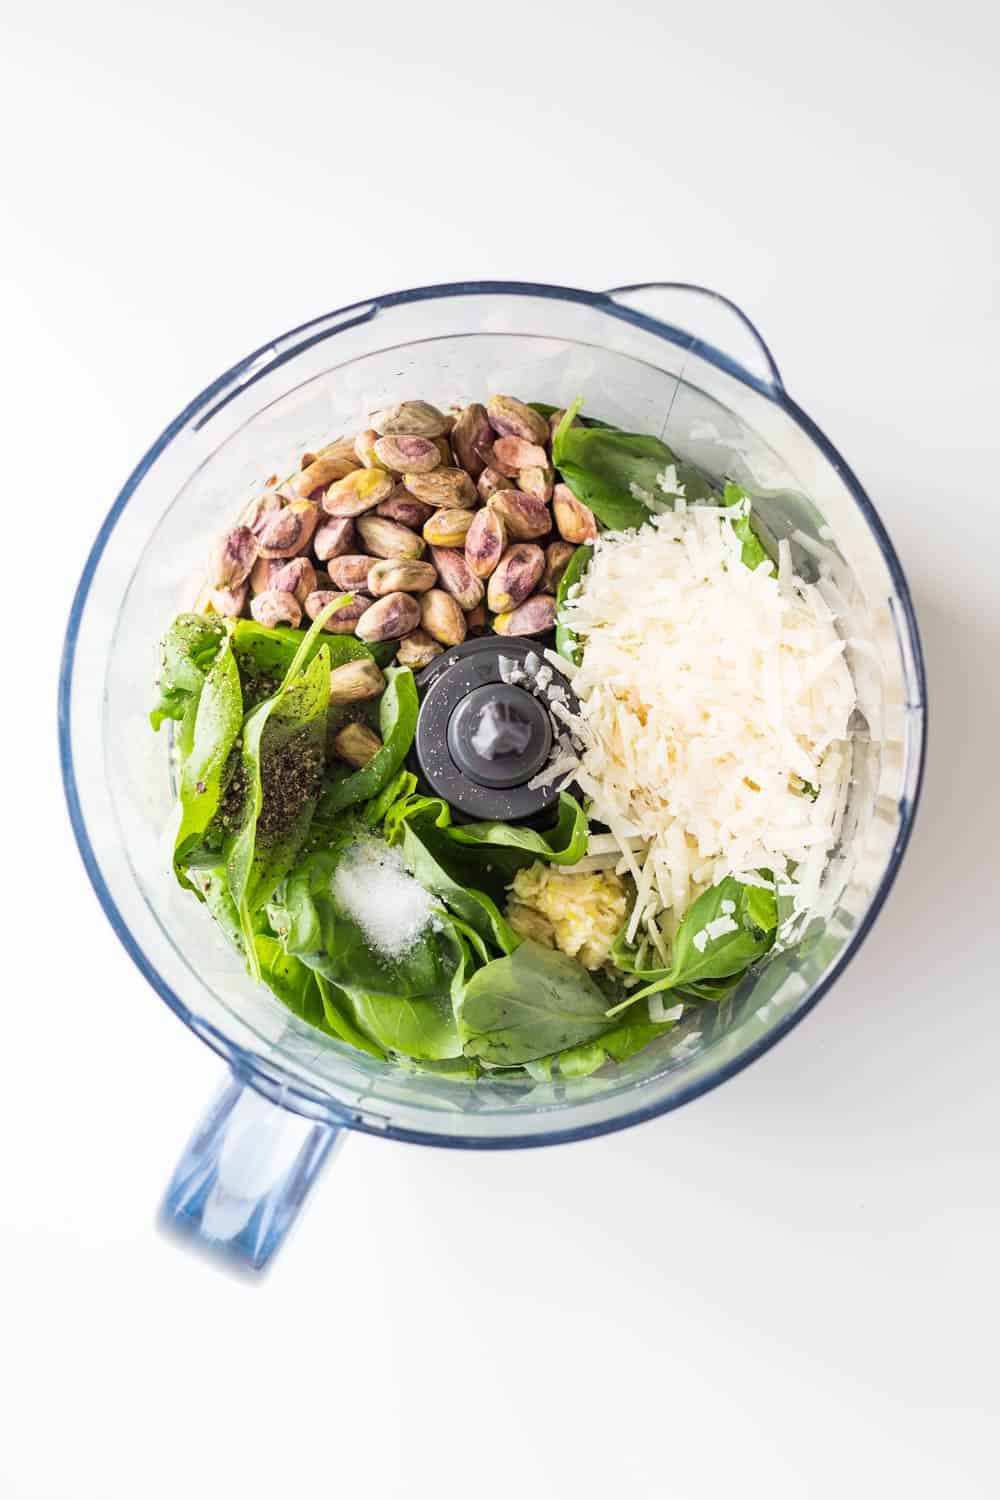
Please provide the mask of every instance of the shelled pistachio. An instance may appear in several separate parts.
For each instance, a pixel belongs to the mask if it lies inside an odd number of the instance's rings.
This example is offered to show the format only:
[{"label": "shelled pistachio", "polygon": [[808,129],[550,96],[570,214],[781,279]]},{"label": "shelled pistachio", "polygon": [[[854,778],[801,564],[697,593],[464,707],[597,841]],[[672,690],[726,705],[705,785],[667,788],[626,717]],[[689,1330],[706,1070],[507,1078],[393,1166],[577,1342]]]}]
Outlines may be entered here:
[{"label": "shelled pistachio", "polygon": [[561,537],[566,541],[577,545],[593,541],[597,535],[597,522],[591,509],[574,496],[568,485],[561,483],[555,486],[553,497],[553,510],[556,527]]},{"label": "shelled pistachio", "polygon": [[373,601],[356,622],[355,633],[362,640],[370,643],[398,639],[408,634],[417,627],[421,619],[421,607],[410,594],[397,591]]},{"label": "shelled pistachio", "polygon": [[491,610],[496,613],[509,612],[518,606],[534,592],[542,576],[545,566],[545,554],[539,546],[531,543],[517,543],[507,548],[489,579],[487,590],[487,602]]},{"label": "shelled pistachio", "polygon": [[494,628],[498,634],[512,636],[530,636],[544,634],[554,628],[555,622],[556,605],[553,596],[539,594],[530,598],[511,611],[498,614],[494,617]]},{"label": "shelled pistachio", "polygon": [[418,558],[423,555],[426,545],[422,538],[409,528],[397,522],[375,516],[365,516],[360,518],[356,524],[363,544],[373,557],[392,558]]},{"label": "shelled pistachio", "polygon": [[508,535],[517,540],[529,541],[545,535],[552,529],[552,516],[546,504],[534,497],[513,489],[499,490],[489,498],[488,506],[503,519]]},{"label": "shelled pistachio", "polygon": [[275,628],[279,626],[298,627],[302,617],[302,609],[297,599],[293,593],[275,589],[270,589],[254,596],[251,602],[251,614],[258,623],[268,628]]},{"label": "shelled pistachio", "polygon": [[424,540],[433,546],[448,547],[462,547],[473,521],[473,511],[465,509],[448,509],[436,511],[423,526],[422,533]]},{"label": "shelled pistachio", "polygon": [[471,570],[480,579],[488,578],[496,567],[507,545],[507,533],[503,518],[496,512],[487,506],[475,513],[465,539],[465,556]]},{"label": "shelled pistachio", "polygon": [[539,592],[556,594],[564,572],[576,549],[572,543],[559,540],[549,543],[545,549],[545,568],[539,584]]},{"label": "shelled pistachio", "polygon": [[243,583],[249,575],[258,555],[258,539],[248,526],[238,525],[225,532],[211,548],[208,565],[208,581],[213,588],[232,589]]},{"label": "shelled pistachio", "polygon": [[441,466],[427,473],[403,473],[403,484],[408,492],[415,498],[435,508],[469,508],[476,504],[476,489],[469,474],[463,468]]},{"label": "shelled pistachio", "polygon": [[335,588],[348,592],[359,590],[367,590],[368,575],[372,566],[372,558],[366,554],[347,554],[329,562],[327,570],[331,581]]},{"label": "shelled pistachio", "polygon": [[[324,622],[323,629],[330,634],[354,634],[356,623],[373,601],[364,594],[352,594],[349,603],[345,603]],[[304,608],[310,619],[315,619],[328,604],[335,600],[344,600],[345,591],[319,589],[307,597]]]},{"label": "shelled pistachio", "polygon": [[494,431],[501,436],[514,436],[542,446],[550,438],[547,420],[527,405],[516,398],[504,395],[493,395],[488,400],[486,406],[489,421]]},{"label": "shelled pistachio", "polygon": [[377,597],[400,591],[412,593],[421,593],[435,586],[438,574],[438,565],[435,557],[433,563],[410,559],[382,559],[370,564],[366,584],[368,592]]},{"label": "shelled pistachio", "polygon": [[431,546],[432,573],[436,568],[441,588],[455,598],[464,611],[474,609],[482,600],[484,593],[484,584],[470,567],[463,552],[450,548],[442,548]]},{"label": "shelled pistachio", "polygon": [[382,748],[383,743],[378,734],[366,724],[359,722],[346,724],[333,738],[333,747],[336,754],[351,766],[359,769],[365,766]]},{"label": "shelled pistachio", "polygon": [[478,480],[488,462],[488,455],[494,436],[485,407],[478,403],[473,403],[462,409],[451,431],[451,445],[458,462],[474,480]]},{"label": "shelled pistachio", "polygon": [[421,629],[444,646],[460,645],[465,639],[467,630],[465,616],[459,604],[451,595],[440,589],[432,589],[421,596],[419,609]]},{"label": "shelled pistachio", "polygon": [[399,665],[408,666],[413,670],[418,670],[426,666],[444,650],[443,646],[419,627],[400,639],[396,660]]},{"label": "shelled pistachio", "polygon": [[499,491],[510,488],[510,480],[488,464],[480,473],[477,483],[477,493],[482,501],[487,502],[491,496]]},{"label": "shelled pistachio", "polygon": [[304,605],[305,600],[317,587],[317,575],[313,564],[305,557],[299,556],[283,562],[279,561],[271,566],[269,581],[269,589],[292,594],[300,606]]},{"label": "shelled pistachio", "polygon": [[407,400],[372,413],[369,420],[372,427],[379,436],[410,435],[431,438],[445,434],[449,428],[448,418],[431,404],[421,400]]},{"label": "shelled pistachio", "polygon": [[391,435],[378,438],[374,446],[374,454],[384,468],[398,474],[417,474],[426,473],[438,467],[442,461],[442,454],[434,439],[417,436]]},{"label": "shelled pistachio", "polygon": [[313,539],[313,551],[319,561],[327,561],[350,553],[355,546],[356,534],[352,518],[325,518],[318,526]]},{"label": "shelled pistachio", "polygon": [[370,700],[380,695],[386,685],[384,674],[376,662],[369,658],[349,661],[333,669],[330,676],[329,704],[341,705]]},{"label": "shelled pistachio", "polygon": [[401,486],[397,486],[393,493],[376,507],[374,514],[397,522],[415,531],[419,531],[427,520],[433,515],[435,507],[415,498]]},{"label": "shelled pistachio", "polygon": [[265,558],[287,558],[305,550],[309,546],[320,515],[318,506],[307,500],[294,501],[269,517],[261,529],[258,540],[260,553]]},{"label": "shelled pistachio", "polygon": [[392,494],[396,482],[384,468],[368,467],[357,469],[330,486],[322,500],[323,509],[328,515],[336,517],[356,517],[373,509]]}]

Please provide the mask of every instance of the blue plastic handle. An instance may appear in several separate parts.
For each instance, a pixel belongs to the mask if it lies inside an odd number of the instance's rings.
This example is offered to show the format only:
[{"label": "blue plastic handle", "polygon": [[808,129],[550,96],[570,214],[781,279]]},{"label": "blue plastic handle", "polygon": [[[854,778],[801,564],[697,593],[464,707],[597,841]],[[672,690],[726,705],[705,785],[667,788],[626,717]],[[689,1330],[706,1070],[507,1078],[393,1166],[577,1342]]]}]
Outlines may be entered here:
[{"label": "blue plastic handle", "polygon": [[691,337],[691,348],[696,351],[701,346],[710,351],[718,362],[733,363],[763,391],[782,396],[785,389],[779,369],[768,345],[754,323],[737,304],[723,294],[697,284],[677,282],[638,283],[610,289],[604,294],[617,305],[661,325],[687,330]]},{"label": "blue plastic handle", "polygon": [[342,1129],[314,1122],[270,1102],[232,1075],[192,1137],[173,1174],[160,1210],[160,1226],[182,1235],[236,1267],[256,1271],[263,1269],[285,1238],[318,1174],[346,1135]]}]

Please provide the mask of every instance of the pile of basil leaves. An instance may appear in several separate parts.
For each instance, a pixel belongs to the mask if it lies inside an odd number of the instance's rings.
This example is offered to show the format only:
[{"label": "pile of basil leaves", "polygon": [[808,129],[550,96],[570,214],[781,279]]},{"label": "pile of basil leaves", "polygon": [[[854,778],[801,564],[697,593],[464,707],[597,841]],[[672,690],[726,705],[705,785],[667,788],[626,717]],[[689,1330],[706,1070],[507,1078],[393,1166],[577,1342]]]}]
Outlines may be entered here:
[{"label": "pile of basil leaves", "polygon": [[[414,738],[420,701],[411,671],[391,665],[395,644],[374,645],[322,631],[329,609],[305,632],[189,614],[179,615],[162,638],[154,730],[173,720],[178,802],[173,858],[176,878],[205,904],[252,974],[303,1020],[343,1043],[408,1066],[472,1080],[488,1069],[525,1070],[534,1078],[583,1077],[609,1062],[623,1062],[677,1022],[652,1019],[649,998],[667,991],[686,1005],[721,1001],[773,944],[778,917],[773,890],[726,879],[695,901],[676,934],[670,967],[642,967],[643,953],[618,936],[612,956],[620,975],[634,976],[630,990],[608,972],[588,973],[575,960],[515,934],[502,911],[515,872],[537,860],[571,866],[586,854],[589,821],[578,801],[563,792],[552,827],[543,832],[498,822],[455,824],[445,801],[421,793],[405,762]],[[580,420],[574,407],[556,432],[552,459],[562,478],[608,529],[635,528],[650,518],[642,494],[661,495],[657,478],[671,465],[688,501],[718,496],[699,472],[680,462],[660,440]],[[391,959],[370,948],[359,925],[333,898],[337,863],[360,836],[377,836],[400,848],[407,870],[440,902],[437,920],[403,955]],[[368,714],[384,746],[362,770],[348,770],[327,751],[346,711],[328,707],[330,672],[345,662],[368,655],[384,667],[388,686]],[[728,484],[724,492],[749,567],[768,556],[751,527],[743,490]],[[736,929],[698,950],[693,939],[721,910],[730,901]],[[562,580],[559,602],[585,572],[593,549],[578,547]],[[580,646],[566,626],[558,627],[557,649],[577,660]]]}]

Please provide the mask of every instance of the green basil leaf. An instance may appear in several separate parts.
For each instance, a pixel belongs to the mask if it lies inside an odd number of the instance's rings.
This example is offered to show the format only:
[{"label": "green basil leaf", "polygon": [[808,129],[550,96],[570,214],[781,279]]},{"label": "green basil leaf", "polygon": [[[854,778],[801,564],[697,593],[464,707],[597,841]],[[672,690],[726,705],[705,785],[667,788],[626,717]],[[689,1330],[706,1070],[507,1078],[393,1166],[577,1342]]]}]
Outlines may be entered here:
[{"label": "green basil leaf", "polygon": [[187,873],[191,886],[204,901],[224,935],[237,952],[245,956],[245,942],[238,911],[230,893],[225,868],[221,867],[189,869]]},{"label": "green basil leaf", "polygon": [[363,643],[368,653],[377,663],[380,667],[384,668],[391,665],[397,654],[400,644],[398,640],[391,640],[382,642]]},{"label": "green basil leaf", "polygon": [[[572,412],[578,422],[586,426],[607,429],[610,425],[598,419],[584,415],[579,411],[579,401],[572,407]],[[533,401],[526,404],[548,420],[561,409],[548,403]]]},{"label": "green basil leaf", "polygon": [[184,613],[176,617],[162,637],[160,643],[160,666],[157,684],[158,700],[150,715],[150,721],[154,730],[158,730],[165,719],[183,720],[193,700],[197,700],[225,633],[225,626],[218,617],[209,617],[191,613]]},{"label": "green basil leaf", "polygon": [[[646,983],[610,1010],[612,1015],[623,1013],[626,1020],[633,1016],[632,1005],[656,993],[673,989],[681,1000],[719,1003],[737,987],[751,965],[765,955],[772,945],[779,918],[774,891],[741,883],[730,876],[704,893],[689,909],[675,937],[671,965],[667,968],[639,965],[636,951],[626,943],[624,930],[617,936],[611,950],[611,961],[619,971],[639,976]],[[722,902],[733,902],[732,918],[737,930],[706,941],[702,950],[693,940],[710,922],[722,915]]]},{"label": "green basil leaf", "polygon": [[282,905],[275,899],[268,908],[270,919],[285,948],[333,984],[353,994],[355,990],[397,999],[447,994],[461,956],[457,936],[440,922],[429,928],[402,954],[392,957],[376,952],[353,915],[341,908],[334,895],[333,884],[338,865],[357,836],[370,839],[371,835],[357,824],[353,834],[346,835],[338,848],[314,853],[301,862],[285,883]]},{"label": "green basil leaf", "polygon": [[442,798],[416,793],[391,805],[384,818],[384,832],[388,842],[392,845],[401,841],[406,823],[430,821],[435,827],[444,828],[451,824],[451,808]]},{"label": "green basil leaf", "polygon": [[628,489],[622,490],[619,486],[577,463],[564,459],[559,466],[560,476],[578,500],[587,505],[601,523],[610,530],[622,530],[639,528],[649,520],[651,512],[649,506],[640,498],[636,498]]},{"label": "green basil leaf", "polygon": [[647,1019],[647,1007],[644,1003],[638,1009],[638,1015],[627,1014],[595,1041],[565,1050],[550,1057],[525,1063],[525,1068],[536,1080],[588,1076],[610,1061],[621,1063],[644,1049],[650,1042],[672,1030],[677,1023],[676,1019],[656,1023]]},{"label": "green basil leaf", "polygon": [[537,859],[574,864],[586,851],[587,817],[573,797],[561,795],[557,821],[551,830],[531,830],[497,822],[453,826],[450,808],[442,799],[418,795],[392,804],[383,825],[389,843],[401,842],[405,863],[412,874],[483,939],[506,953],[513,952],[520,940],[501,913],[508,886],[516,871]]},{"label": "green basil leaf", "polygon": [[359,1028],[350,998],[343,990],[332,984],[319,973],[313,973],[321,999],[326,1029],[341,1040],[381,1060],[385,1060],[387,1054],[380,1045]]},{"label": "green basil leaf", "polygon": [[452,913],[451,920],[456,931],[464,941],[466,946],[463,952],[463,965],[462,969],[463,981],[479,965],[490,962],[493,956],[484,940],[477,931]]},{"label": "green basil leaf", "polygon": [[734,976],[715,980],[703,979],[679,984],[673,992],[679,1000],[689,1000],[697,1003],[708,1001],[718,1005],[739,986],[745,976],[746,970],[742,970]]},{"label": "green basil leaf", "polygon": [[[353,918],[338,907],[331,888],[337,861],[350,843],[348,838],[340,851],[323,851],[311,857],[286,883],[287,910],[274,912],[284,949],[315,974],[327,1030],[379,1058],[392,1051],[417,1060],[437,1061],[462,1055],[451,997],[463,964],[464,945],[444,916],[403,954],[393,958],[376,953]],[[296,952],[299,942],[310,946]]]},{"label": "green basil leaf", "polygon": [[368,658],[372,653],[366,645],[352,635],[335,635],[322,631],[313,633],[281,627],[273,629],[265,627],[252,620],[238,620],[232,629],[233,649],[242,672],[252,675],[270,676],[282,680],[308,637],[309,643],[302,655],[300,666],[305,667],[325,645],[329,655],[331,669],[352,660]]},{"label": "green basil leaf", "polygon": [[483,822],[449,826],[448,837],[457,844],[479,849],[510,878],[520,869],[538,860],[558,864],[574,865],[586,854],[588,839],[588,821],[584,811],[575,798],[565,792],[560,794],[557,821],[552,829],[541,831],[500,821]]},{"label": "green basil leaf", "polygon": [[227,763],[242,724],[243,706],[239,674],[229,639],[224,639],[199,695],[191,700],[195,707],[190,743],[183,760],[179,781],[179,804],[181,814],[174,845],[174,865],[182,884],[186,882],[180,871],[185,855],[201,839],[218,810]]},{"label": "green basil leaf", "polygon": [[480,1078],[482,1071],[476,1060],[461,1056],[433,1061],[418,1060],[400,1055],[396,1060],[398,1065],[406,1072],[426,1074],[442,1078],[449,1082],[474,1082]]},{"label": "green basil leaf", "polygon": [[[633,1002],[665,990],[714,980],[737,979],[772,947],[777,919],[772,893],[742,884],[732,877],[727,877],[699,897],[687,912],[674,939],[671,968],[631,996]],[[701,947],[695,940],[711,922],[725,914],[721,910],[723,902],[733,902],[731,917],[736,929],[714,938],[707,938]],[[761,920],[771,925],[760,926]]]},{"label": "green basil leaf", "polygon": [[[330,671],[327,655],[321,652],[305,669],[295,683],[256,708],[244,723],[241,768],[246,790],[239,828],[227,851],[227,870],[230,889],[239,910],[244,933],[249,930],[251,914],[263,904],[292,867],[305,842],[321,785]],[[256,977],[256,967],[251,957],[251,968]]]},{"label": "green basil leaf", "polygon": [[[349,1003],[340,991],[295,955],[287,952],[283,943],[270,933],[255,931],[253,937],[260,977],[280,1001],[302,1019],[319,1030],[380,1059],[385,1059],[385,1051],[357,1026]],[[230,894],[225,868],[198,870],[192,874],[192,881],[228,940],[239,953],[245,954],[245,940],[236,906]]]},{"label": "green basil leaf", "polygon": [[349,594],[326,607],[303,637],[275,694],[258,705],[244,720],[240,765],[244,794],[238,829],[227,845],[226,866],[230,892],[239,913],[250,972],[259,979],[259,963],[252,939],[254,911],[264,904],[293,865],[306,840],[318,796],[323,763],[330,678],[329,650],[313,651],[327,619],[350,598]]},{"label": "green basil leaf", "polygon": [[361,810],[361,817],[366,826],[374,828],[383,823],[389,811],[395,804],[409,799],[415,792],[417,785],[417,778],[413,773],[401,768],[376,797],[369,800]]},{"label": "green basil leaf", "polygon": [[563,610],[571,588],[580,582],[588,567],[593,554],[593,546],[581,545],[574,552],[560,581],[557,592],[557,607],[555,641],[556,651],[567,659],[579,665],[582,655],[582,651],[576,635],[569,624],[565,623]]},{"label": "green basil leaf", "polygon": [[553,463],[577,498],[589,506],[601,523],[614,531],[640,527],[648,520],[652,509],[649,500],[669,502],[670,495],[660,486],[660,477],[672,467],[688,503],[713,496],[712,486],[697,470],[677,459],[667,445],[655,437],[612,429],[570,425],[563,421],[556,433],[552,446]]},{"label": "green basil leaf", "polygon": [[573,796],[562,793],[555,824],[550,829],[536,830],[496,821],[453,825],[450,807],[440,798],[418,795],[392,804],[385,818],[385,833],[390,844],[401,840],[404,824],[412,824],[452,881],[481,887],[495,902],[502,903],[514,873],[537,860],[574,865],[586,852],[588,824],[585,812]]},{"label": "green basil leaf", "polygon": [[255,941],[261,978],[284,1005],[302,1019],[321,1030],[327,1029],[319,990],[314,972],[293,956],[286,953],[277,939],[265,934],[257,933]]},{"label": "green basil leaf", "polygon": [[742,899],[746,917],[751,924],[762,933],[773,933],[778,925],[778,913],[776,896],[773,887],[766,888],[744,884],[741,888],[743,895]]},{"label": "green basil leaf", "polygon": [[178,764],[182,767],[193,747],[200,694],[185,697],[186,705],[183,709],[178,727],[175,731],[174,744],[177,752]]},{"label": "green basil leaf", "polygon": [[536,1081],[548,1081],[558,1078],[580,1078],[590,1076],[608,1061],[608,1054],[600,1042],[592,1042],[565,1049],[551,1056],[525,1061],[524,1070]]},{"label": "green basil leaf", "polygon": [[264,935],[257,935],[257,949],[262,978],[279,1000],[303,1020],[320,1031],[384,1061],[386,1054],[382,1047],[358,1026],[351,1001],[346,995],[294,956],[287,954],[277,940]]},{"label": "green basil leaf", "polygon": [[644,1010],[648,1016],[648,1010],[644,1005],[634,1019],[629,1012],[611,1031],[601,1037],[601,1045],[611,1059],[620,1063],[641,1051],[652,1041],[670,1031],[677,1024],[676,1020],[652,1022],[643,1015]]},{"label": "green basil leaf", "polygon": [[[398,836],[401,840],[403,858],[409,872],[429,891],[445,904],[452,913],[476,932],[481,940],[505,953],[512,953],[521,940],[508,923],[493,898],[457,873],[459,847],[449,842],[435,822],[432,808],[399,824]],[[433,804],[437,799],[425,799]]]},{"label": "green basil leaf", "polygon": [[733,483],[727,483],[724,488],[723,497],[723,504],[738,511],[730,523],[742,543],[741,559],[745,566],[752,569],[769,560],[768,554],[752,527],[750,515],[750,498],[740,486]]},{"label": "green basil leaf", "polygon": [[466,1055],[505,1066],[523,1063],[592,1041],[612,1028],[605,1014],[607,998],[584,968],[571,958],[525,939],[513,953],[481,967],[468,981],[459,1000],[458,1017]]},{"label": "green basil leaf", "polygon": [[350,661],[374,658],[381,667],[389,664],[398,648],[398,641],[368,645],[352,635],[336,635],[324,632],[306,632],[281,627],[273,629],[262,626],[253,620],[238,620],[232,628],[234,649],[239,667],[247,706],[251,708],[274,693],[295,657],[309,636],[309,642],[300,665],[305,666],[325,647],[328,653],[332,670]]},{"label": "green basil leaf", "polygon": [[610,951],[610,959],[615,968],[623,973],[643,975],[648,972],[656,976],[665,971],[661,965],[649,970],[637,963],[641,951],[628,943],[626,935],[627,927],[623,927],[616,936]]},{"label": "green basil leaf", "polygon": [[437,1061],[462,1057],[462,1048],[450,1000],[447,994],[429,997],[398,997],[369,994],[353,989],[347,992],[354,1017],[359,1025],[386,1051],[402,1054],[411,1059],[425,1061]]}]

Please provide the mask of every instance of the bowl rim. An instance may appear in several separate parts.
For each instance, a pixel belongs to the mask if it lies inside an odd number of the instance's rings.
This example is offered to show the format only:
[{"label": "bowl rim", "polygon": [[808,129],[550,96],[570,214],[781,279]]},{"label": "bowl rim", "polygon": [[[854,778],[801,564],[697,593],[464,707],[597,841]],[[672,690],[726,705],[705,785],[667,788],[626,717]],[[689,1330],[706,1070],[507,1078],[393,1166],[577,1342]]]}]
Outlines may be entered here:
[{"label": "bowl rim", "polygon": [[[86,872],[107,920],[140,973],[189,1029],[222,1058],[243,1083],[277,1105],[331,1126],[414,1144],[457,1149],[504,1150],[555,1145],[616,1132],[670,1112],[716,1088],[763,1056],[814,1009],[860,950],[895,881],[911,835],[924,779],[927,736],[927,684],[923,650],[910,591],[901,563],[878,512],[852,469],[824,432],[788,394],[766,342],[743,310],[723,295],[692,283],[664,282],[645,286],[703,294],[729,307],[757,340],[772,379],[757,376],[712,344],[616,299],[612,292],[594,292],[547,283],[485,280],[437,284],[400,290],[345,306],[299,325],[254,349],[201,390],[161,432],[125,481],[103,521],[87,556],[70,608],[60,662],[57,715],[60,771],[72,830]],[[204,422],[226,402],[219,399],[243,376],[240,391],[304,349],[393,306],[444,298],[479,295],[528,296],[578,302],[688,348],[779,407],[800,427],[839,474],[861,512],[885,560],[901,610],[897,628],[905,631],[919,701],[906,704],[907,713],[919,717],[919,731],[914,740],[912,793],[900,795],[898,830],[884,874],[867,910],[829,970],[799,1006],[737,1056],[682,1087],[668,1099],[634,1107],[608,1119],[574,1126],[495,1138],[443,1134],[401,1126],[346,1111],[325,1096],[246,1051],[192,1011],[156,970],[131,932],[105,880],[83,814],[72,754],[71,693],[80,626],[94,578],[112,531],[138,485],[172,441],[197,416]]]}]

